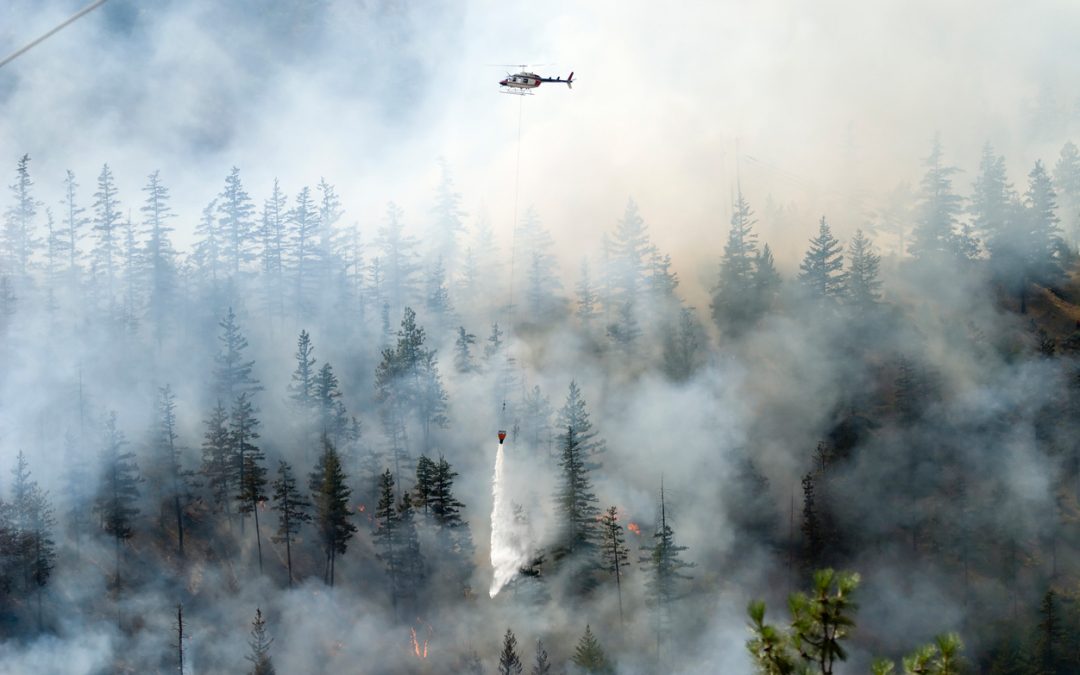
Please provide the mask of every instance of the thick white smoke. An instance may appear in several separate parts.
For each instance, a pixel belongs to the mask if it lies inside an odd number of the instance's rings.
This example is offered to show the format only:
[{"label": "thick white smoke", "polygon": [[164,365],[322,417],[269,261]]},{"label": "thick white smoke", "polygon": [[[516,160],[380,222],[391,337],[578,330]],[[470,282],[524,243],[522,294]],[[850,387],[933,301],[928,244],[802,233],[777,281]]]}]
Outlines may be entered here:
[{"label": "thick white smoke", "polygon": [[508,582],[513,579],[523,565],[527,562],[530,550],[523,526],[516,521],[512,502],[506,493],[506,482],[504,472],[504,447],[501,442],[497,448],[493,480],[493,504],[491,521],[491,562],[493,569],[493,578],[489,593],[489,597],[495,597]]}]

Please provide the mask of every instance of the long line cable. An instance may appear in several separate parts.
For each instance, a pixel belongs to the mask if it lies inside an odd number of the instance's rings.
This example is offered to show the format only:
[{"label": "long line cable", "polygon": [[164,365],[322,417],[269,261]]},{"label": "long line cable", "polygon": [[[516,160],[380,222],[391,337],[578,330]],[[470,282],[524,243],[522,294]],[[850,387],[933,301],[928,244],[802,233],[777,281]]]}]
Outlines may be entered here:
[{"label": "long line cable", "polygon": [[[503,393],[502,412],[505,419],[506,402],[509,395],[509,380],[513,362],[511,345],[514,333],[514,285],[516,246],[516,237],[518,226],[521,143],[521,136],[524,96],[519,96],[519,105],[518,127],[517,131],[513,211],[511,239],[511,256],[509,288],[509,298],[507,310],[508,320],[506,331],[507,340],[506,353],[506,373],[503,385]],[[503,419],[504,424],[508,421]]]},{"label": "long line cable", "polygon": [[0,68],[1,68],[61,30],[77,20],[83,16],[104,4],[108,0],[96,0],[85,7],[52,29],[24,46],[0,61]]}]

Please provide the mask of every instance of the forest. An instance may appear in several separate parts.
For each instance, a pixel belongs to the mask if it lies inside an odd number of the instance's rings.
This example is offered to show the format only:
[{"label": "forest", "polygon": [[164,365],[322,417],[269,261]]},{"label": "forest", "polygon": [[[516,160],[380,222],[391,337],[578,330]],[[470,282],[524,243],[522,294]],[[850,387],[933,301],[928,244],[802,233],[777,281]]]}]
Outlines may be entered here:
[{"label": "forest", "polygon": [[[774,204],[760,216],[741,187],[735,194],[707,308],[686,304],[672,258],[654,245],[646,216],[629,200],[571,281],[562,273],[539,209],[527,208],[507,242],[484,217],[468,218],[446,162],[421,229],[391,202],[378,226],[360,230],[331,181],[287,190],[276,181],[256,199],[235,167],[195,221],[174,214],[166,176],[151,172],[138,195],[121,193],[108,163],[91,179],[38,176],[28,154],[14,161],[4,213],[0,305],[4,452],[11,469],[0,504],[0,660],[68,672],[620,672],[871,672],[948,673],[1069,673],[1079,668],[1080,610],[1077,582],[1080,453],[1075,422],[1080,399],[1080,303],[1075,242],[1080,230],[1080,151],[1070,142],[1015,183],[989,143],[967,190],[935,139],[910,202],[840,242],[826,216],[803,227],[808,243],[798,269],[781,270],[756,229],[759,217],[785,217]],[[493,532],[491,467],[505,448],[497,479],[509,502],[503,542]],[[174,231],[191,222],[195,232],[190,251],[173,246]],[[874,236],[904,243],[884,258]],[[511,571],[493,583],[493,566]]]}]

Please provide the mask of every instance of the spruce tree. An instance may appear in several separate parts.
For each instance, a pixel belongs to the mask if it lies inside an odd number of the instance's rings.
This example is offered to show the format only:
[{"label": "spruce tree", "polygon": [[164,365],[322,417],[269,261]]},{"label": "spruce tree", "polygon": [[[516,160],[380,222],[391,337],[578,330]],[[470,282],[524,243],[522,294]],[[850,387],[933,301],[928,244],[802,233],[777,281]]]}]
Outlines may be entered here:
[{"label": "spruce tree", "polygon": [[230,512],[229,503],[234,483],[235,465],[232,454],[233,440],[228,428],[229,415],[220,400],[205,422],[206,429],[202,446],[202,458],[200,472],[204,477],[213,503],[218,511]]},{"label": "spruce tree", "polygon": [[175,396],[170,386],[166,385],[158,390],[157,411],[157,422],[155,444],[159,464],[164,470],[168,488],[167,497],[172,503],[177,531],[177,550],[179,557],[184,558],[184,509],[190,498],[190,478],[194,472],[183,468],[182,451],[178,443]]},{"label": "spruce tree", "polygon": [[560,476],[555,498],[557,533],[554,554],[556,561],[568,557],[574,571],[574,592],[588,592],[594,584],[592,573],[597,565],[597,547],[600,534],[597,530],[598,518],[600,514],[597,497],[593,492],[588,468],[576,432],[572,427],[568,427],[563,443],[559,462]]},{"label": "spruce tree", "polygon": [[800,265],[799,280],[810,296],[820,301],[838,301],[845,292],[846,275],[843,271],[842,245],[833,236],[824,215],[819,222],[819,234],[810,240],[810,246]]},{"label": "spruce tree", "polygon": [[615,506],[610,506],[600,520],[600,531],[602,570],[614,576],[619,601],[620,621],[623,621],[623,605],[621,587],[622,577],[629,568],[629,550],[625,544],[625,539],[621,526],[618,522],[618,514]]},{"label": "spruce tree", "polygon": [[[557,412],[556,423],[560,430],[572,429],[578,448],[578,452],[589,470],[598,470],[602,466],[600,460],[607,450],[606,441],[599,436],[599,432],[593,428],[586,402],[575,380],[572,380],[569,386],[567,397],[563,407]],[[565,447],[568,433],[560,433],[558,440],[560,447]]]},{"label": "spruce tree", "polygon": [[217,200],[213,200],[202,209],[199,222],[195,227],[196,241],[191,256],[192,262],[199,275],[200,279],[216,294],[218,290],[219,282],[225,278],[226,264],[224,260],[224,242],[214,215],[217,205]]},{"label": "spruce tree", "polygon": [[118,426],[116,413],[112,412],[106,422],[101,465],[104,470],[95,505],[95,512],[99,515],[104,531],[114,539],[116,556],[115,585],[119,588],[121,551],[122,544],[133,537],[135,520],[139,514],[137,502],[140,495],[138,484],[140,480],[133,453],[123,449],[128,443]]},{"label": "spruce tree", "polygon": [[536,647],[536,656],[532,667],[530,671],[530,675],[551,675],[551,666],[549,661],[547,652],[542,641],[538,639]]},{"label": "spruce tree", "polygon": [[29,277],[31,260],[36,250],[40,247],[41,243],[34,230],[34,219],[41,204],[33,198],[31,190],[33,184],[29,172],[30,155],[23,155],[17,163],[16,180],[10,187],[14,203],[6,210],[3,231],[3,252],[7,260],[7,269],[21,282]]},{"label": "spruce tree", "polygon": [[879,275],[880,257],[873,252],[872,244],[859,228],[855,234],[849,245],[849,268],[847,274],[847,300],[852,307],[859,311],[866,311],[872,309],[880,301],[881,293],[881,282]]},{"label": "spruce tree", "polygon": [[323,436],[323,451],[314,470],[310,476],[309,487],[311,491],[314,508],[314,520],[326,558],[324,580],[329,586],[334,586],[334,573],[336,557],[346,552],[349,540],[358,529],[350,521],[353,514],[348,502],[351,492],[336,449],[329,439]]},{"label": "spruce tree", "polygon": [[484,352],[485,358],[490,361],[495,356],[501,353],[504,341],[503,339],[504,333],[499,327],[499,323],[495,322],[492,325],[490,334],[486,341],[488,345],[485,345]]},{"label": "spruce tree", "polygon": [[456,317],[452,304],[446,277],[446,271],[441,257],[439,257],[432,268],[427,279],[426,302],[426,307],[436,326],[442,331],[447,331]]},{"label": "spruce tree", "polygon": [[[95,281],[100,286],[104,285],[105,303],[108,307],[114,300],[117,260],[119,256],[121,241],[117,231],[121,224],[120,204],[112,173],[109,167],[106,163],[98,177],[98,190],[94,194],[94,208],[93,228],[97,234],[97,242],[93,250],[93,265]],[[103,276],[105,283],[100,282]]]},{"label": "spruce tree", "polygon": [[920,197],[911,251],[919,260],[932,259],[942,260],[973,258],[977,252],[977,245],[971,236],[958,227],[958,217],[962,210],[962,198],[954,193],[952,187],[952,177],[959,169],[944,165],[943,150],[939,137],[935,137],[930,154],[923,163],[928,168],[920,184]]},{"label": "spruce tree", "polygon": [[315,405],[317,405],[320,433],[326,435],[336,444],[344,440],[347,431],[348,417],[343,405],[340,400],[342,395],[338,387],[338,380],[329,363],[324,363],[315,379],[314,386]]},{"label": "spruce tree", "polygon": [[245,657],[253,665],[250,675],[272,675],[276,672],[269,654],[269,649],[273,641],[268,635],[266,629],[266,623],[261,612],[261,608],[257,608],[255,618],[252,623],[251,638],[249,642],[251,653]]},{"label": "spruce tree", "polygon": [[255,360],[244,360],[244,352],[249,345],[242,333],[233,310],[230,306],[226,315],[219,324],[222,332],[218,339],[221,344],[221,350],[215,359],[216,366],[214,371],[216,394],[227,401],[232,401],[241,393],[245,392],[249,394],[262,390],[257,378],[252,375]]},{"label": "spruce tree", "polygon": [[471,350],[471,346],[476,343],[476,335],[467,332],[463,326],[459,326],[455,343],[455,357],[454,362],[455,368],[458,373],[466,373],[473,372],[476,368]]},{"label": "spruce tree", "polygon": [[261,270],[264,287],[264,307],[271,316],[284,317],[285,303],[285,272],[290,250],[290,243],[287,238],[287,224],[288,219],[287,198],[280,188],[279,181],[275,177],[270,197],[264,201],[259,234],[261,242]]},{"label": "spruce tree", "polygon": [[64,184],[64,191],[65,197],[62,203],[63,209],[63,229],[67,242],[65,248],[68,255],[67,269],[71,289],[77,286],[81,254],[79,243],[85,235],[83,231],[85,227],[91,220],[84,215],[86,208],[78,206],[76,194],[78,184],[72,171],[67,169]]},{"label": "spruce tree", "polygon": [[53,508],[45,491],[32,479],[24,454],[19,450],[13,470],[12,500],[9,506],[0,504],[0,510],[8,511],[9,517],[0,519],[9,521],[6,527],[0,524],[0,541],[0,567],[5,567],[9,560],[13,571],[6,574],[0,569],[0,575],[9,577],[8,584],[17,585],[28,595],[35,594],[36,602],[38,632],[43,631],[42,597],[44,588],[48,583],[55,565],[57,554],[53,533],[56,523]]},{"label": "spruce tree", "polygon": [[1035,166],[1029,174],[1029,187],[1024,196],[1024,204],[1027,216],[1026,239],[1027,243],[1025,261],[1028,268],[1028,278],[1037,283],[1051,285],[1059,282],[1064,276],[1060,260],[1061,242],[1056,197],[1051,180],[1041,161],[1036,161]]},{"label": "spruce tree", "polygon": [[645,577],[646,600],[653,612],[658,658],[663,644],[670,630],[671,616],[671,605],[681,596],[678,583],[691,578],[682,571],[695,565],[681,559],[680,555],[687,547],[676,545],[674,532],[669,523],[663,483],[661,481],[660,496],[660,511],[656,530],[653,536],[654,542],[651,546],[643,545],[642,550],[645,554],[639,558]]},{"label": "spruce tree", "polygon": [[755,255],[751,284],[753,300],[751,304],[751,315],[757,317],[765,314],[772,309],[781,284],[781,278],[775,267],[775,262],[773,254],[769,245],[765,244],[762,249]]},{"label": "spruce tree", "polygon": [[391,202],[387,208],[386,222],[378,231],[375,243],[381,253],[380,259],[383,278],[382,289],[391,310],[398,311],[416,298],[417,290],[416,276],[419,271],[415,239],[405,233],[402,210]]},{"label": "spruce tree", "polygon": [[1074,249],[1080,239],[1080,151],[1074,143],[1070,141],[1063,146],[1053,172],[1055,190],[1061,198],[1063,232]]},{"label": "spruce tree", "polygon": [[576,317],[587,330],[592,323],[599,315],[598,305],[600,300],[593,286],[590,274],[588,259],[584,258],[581,265],[578,283],[575,290],[576,294],[577,308],[575,312]]},{"label": "spruce tree", "polygon": [[396,551],[398,518],[398,513],[395,507],[394,492],[395,481],[392,473],[388,468],[379,477],[377,490],[378,498],[372,522],[373,536],[377,550],[377,557],[384,563],[390,583],[392,601],[396,609],[398,601],[396,590],[399,585],[399,571],[398,562],[399,556]]},{"label": "spruce tree", "polygon": [[297,342],[297,350],[295,354],[297,365],[287,389],[290,401],[302,414],[309,415],[315,405],[316,374],[314,367],[316,360],[313,355],[314,348],[311,342],[309,333],[305,330],[301,330]]},{"label": "spruce tree", "polygon": [[278,479],[273,482],[273,509],[278,512],[278,525],[277,534],[272,539],[277,543],[284,542],[286,547],[286,559],[290,588],[293,583],[293,573],[291,552],[292,544],[304,523],[310,522],[312,518],[309,512],[312,503],[296,487],[296,481],[289,464],[281,459],[278,469]]},{"label": "spruce tree", "polygon": [[985,242],[992,255],[999,252],[999,248],[1004,245],[1015,198],[1012,185],[1008,182],[1004,157],[996,154],[990,144],[986,143],[983,148],[978,175],[974,183],[969,211],[972,215],[974,230]]},{"label": "spruce tree", "polygon": [[266,501],[267,471],[263,463],[265,459],[264,454],[254,442],[260,437],[257,430],[259,423],[255,416],[256,412],[245,391],[237,397],[232,413],[230,430],[234,461],[238,472],[234,482],[237,489],[236,497],[241,518],[241,532],[243,532],[244,515],[253,515],[256,535],[259,567],[261,574],[262,566],[261,534],[259,520],[259,503]]},{"label": "spruce tree", "polygon": [[688,380],[704,363],[707,337],[704,328],[697,319],[693,308],[683,307],[680,311],[675,327],[669,327],[664,333],[662,347],[663,371],[672,381],[681,382]]},{"label": "spruce tree", "polygon": [[499,660],[498,671],[498,675],[521,675],[523,671],[523,665],[516,652],[517,646],[517,639],[512,631],[509,627],[504,636],[502,649]]},{"label": "spruce tree", "polygon": [[591,626],[587,625],[584,633],[578,643],[571,661],[586,673],[593,674],[604,674],[612,672],[612,666],[608,663],[606,655],[592,631]]},{"label": "spruce tree", "polygon": [[554,243],[550,233],[542,223],[534,208],[529,207],[523,216],[515,238],[519,249],[517,258],[524,269],[524,289],[526,316],[533,322],[542,323],[554,317],[563,310],[565,300],[561,296],[562,287],[555,257],[552,251]]},{"label": "spruce tree", "polygon": [[255,258],[253,252],[255,226],[253,219],[255,207],[243,186],[239,174],[239,169],[234,166],[225,180],[225,186],[217,201],[220,216],[219,221],[224,241],[224,256],[232,276],[239,275],[243,267]]},{"label": "spruce tree", "polygon": [[756,317],[753,294],[754,282],[754,263],[757,253],[757,235],[753,231],[754,220],[752,210],[739,189],[731,219],[731,225],[720,266],[718,280],[713,292],[711,307],[713,320],[720,329],[738,334]]},{"label": "spruce tree", "polygon": [[296,195],[293,208],[289,211],[288,222],[291,231],[289,245],[290,260],[288,261],[293,273],[293,299],[296,316],[305,318],[311,315],[315,306],[315,298],[318,293],[319,274],[317,254],[319,221],[318,211],[309,189],[306,185]]},{"label": "spruce tree", "polygon": [[154,171],[148,178],[148,183],[143,189],[147,196],[140,211],[143,215],[144,234],[146,238],[145,255],[150,278],[149,309],[158,342],[162,340],[173,312],[174,297],[176,289],[176,254],[168,234],[173,230],[168,221],[175,217],[169,204],[169,192],[160,179],[160,171]]}]

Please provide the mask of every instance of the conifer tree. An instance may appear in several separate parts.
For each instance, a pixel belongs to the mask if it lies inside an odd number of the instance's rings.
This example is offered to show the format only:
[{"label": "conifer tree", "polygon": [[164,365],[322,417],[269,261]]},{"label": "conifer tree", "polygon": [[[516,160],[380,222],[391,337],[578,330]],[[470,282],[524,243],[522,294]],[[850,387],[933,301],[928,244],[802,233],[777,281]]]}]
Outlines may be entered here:
[{"label": "conifer tree", "polygon": [[252,251],[254,240],[254,217],[255,207],[248,194],[243,187],[238,168],[234,166],[225,180],[225,186],[217,201],[220,215],[219,221],[224,241],[224,253],[231,275],[235,276],[239,275],[243,267],[255,257]]},{"label": "conifer tree", "polygon": [[268,635],[266,629],[266,623],[261,612],[261,608],[257,608],[255,618],[252,623],[251,638],[249,645],[251,649],[251,654],[245,657],[253,666],[250,675],[275,675],[275,670],[269,654],[269,649],[273,641]]},{"label": "conifer tree", "polygon": [[834,662],[847,660],[847,653],[841,644],[855,624],[851,615],[857,607],[852,600],[852,596],[859,583],[859,575],[826,569],[815,572],[811,594],[796,593],[788,600],[792,616],[793,644],[804,660],[816,665],[823,675],[832,675]]},{"label": "conifer tree", "polygon": [[6,260],[6,269],[20,281],[29,278],[31,258],[41,244],[41,240],[36,236],[34,229],[34,218],[41,204],[33,198],[31,190],[33,184],[29,172],[30,155],[23,155],[17,163],[16,180],[10,187],[14,203],[6,210],[3,231],[3,250]]},{"label": "conifer tree", "polygon": [[911,250],[916,257],[920,259],[973,258],[977,252],[977,244],[971,236],[958,227],[958,217],[962,210],[962,198],[954,193],[952,187],[952,177],[958,170],[943,163],[943,149],[939,138],[935,137],[930,154],[923,163],[928,168],[920,184],[920,198]]},{"label": "conifer tree", "polygon": [[576,289],[577,308],[575,314],[583,326],[588,329],[599,314],[598,306],[599,298],[593,286],[590,274],[588,259],[584,258],[581,265],[579,279]]},{"label": "conifer tree", "polygon": [[[16,577],[8,580],[9,584],[14,581],[28,594],[34,593],[36,601],[38,632],[43,631],[42,597],[44,588],[48,583],[55,565],[57,554],[53,533],[56,524],[53,508],[46,493],[36,481],[31,479],[27,462],[23,453],[19,450],[13,470],[12,500],[10,506],[0,504],[0,509],[10,512],[10,519],[6,527],[0,522],[0,575]],[[15,574],[5,574],[4,558],[10,558]],[[0,578],[0,587],[5,585]],[[0,520],[8,520],[1,515]]]},{"label": "conifer tree", "polygon": [[1055,190],[1061,198],[1062,212],[1062,219],[1066,236],[1075,249],[1080,236],[1080,150],[1071,140],[1063,146],[1053,172]]},{"label": "conifer tree", "polygon": [[969,211],[972,215],[974,231],[985,241],[992,255],[1000,253],[1000,248],[1005,245],[1016,198],[1011,184],[1008,182],[1004,157],[996,154],[990,143],[986,143],[983,148],[978,175],[974,183]]},{"label": "conifer tree", "polygon": [[219,281],[224,279],[226,270],[226,264],[224,260],[224,253],[225,245],[214,214],[217,207],[217,200],[213,200],[203,208],[195,232],[197,238],[191,256],[193,264],[198,271],[200,277],[215,294],[218,289]]},{"label": "conifer tree", "polygon": [[493,322],[490,334],[486,341],[488,345],[485,345],[484,352],[485,358],[490,361],[495,356],[501,352],[503,344],[503,337],[504,333],[499,327],[498,322]]},{"label": "conifer tree", "polygon": [[441,260],[445,260],[451,270],[456,269],[458,258],[458,239],[464,230],[463,218],[466,214],[460,208],[461,195],[455,191],[453,178],[448,162],[444,159],[439,159],[441,178],[436,196],[436,202],[433,211],[434,216],[432,234],[429,240],[432,254]]},{"label": "conifer tree", "polygon": [[218,339],[221,344],[221,350],[215,359],[215,386],[217,395],[228,401],[234,400],[241,393],[251,394],[262,389],[257,378],[252,375],[255,360],[244,360],[244,352],[248,346],[248,342],[241,332],[235,313],[230,306],[226,315],[219,324],[222,332]]},{"label": "conifer tree", "polygon": [[593,585],[592,572],[597,567],[596,553],[600,534],[597,530],[598,518],[600,514],[597,497],[593,492],[589,472],[576,431],[569,426],[562,445],[559,463],[560,477],[555,496],[558,530],[554,552],[555,560],[570,558],[571,564],[575,566],[575,592],[590,591]]},{"label": "conifer tree", "polygon": [[293,575],[291,551],[292,543],[304,524],[311,521],[310,509],[311,503],[296,487],[296,481],[289,464],[281,459],[278,469],[278,479],[273,482],[273,509],[278,512],[279,523],[276,536],[272,539],[277,543],[284,542],[286,547],[286,557],[289,581],[289,587],[293,585]]},{"label": "conifer tree", "polygon": [[775,262],[773,254],[767,242],[755,256],[752,275],[752,292],[753,300],[751,308],[751,313],[755,318],[764,314],[772,309],[781,284],[781,278],[775,267]]},{"label": "conifer tree", "polygon": [[523,216],[515,239],[519,248],[519,258],[525,271],[524,286],[527,315],[532,321],[541,322],[546,321],[562,311],[565,301],[560,295],[562,288],[553,251],[554,243],[550,233],[540,220],[534,208],[529,207]]},{"label": "conifer tree", "polygon": [[117,232],[121,224],[120,204],[112,173],[109,167],[106,163],[98,177],[98,190],[94,194],[94,208],[93,228],[97,234],[97,242],[93,251],[93,269],[95,280],[104,279],[105,304],[110,305],[114,299],[116,274],[116,264],[120,251],[121,239]]},{"label": "conifer tree", "polygon": [[1051,588],[1044,594],[1039,611],[1039,619],[1033,653],[1033,664],[1040,675],[1063,675],[1073,671],[1067,651],[1065,621],[1058,607],[1056,592]]},{"label": "conifer tree", "polygon": [[319,220],[318,211],[309,189],[306,185],[295,197],[294,206],[289,212],[288,220],[291,231],[289,250],[291,259],[289,261],[293,275],[293,298],[296,315],[300,317],[308,317],[314,309],[315,297],[318,291],[319,273],[317,255]]},{"label": "conifer tree", "polygon": [[[570,383],[566,400],[563,406],[558,412],[556,419],[556,424],[560,430],[572,429],[578,448],[578,452],[589,470],[598,470],[601,466],[600,460],[607,450],[606,441],[599,436],[599,432],[593,428],[587,408],[587,404],[575,380]],[[564,432],[559,435],[558,440],[560,447],[565,447],[568,434]]]},{"label": "conifer tree", "polygon": [[350,521],[353,514],[349,504],[351,492],[336,449],[329,439],[323,436],[323,451],[314,470],[311,474],[309,483],[314,507],[314,520],[326,558],[324,581],[330,586],[334,586],[334,573],[336,557],[345,554],[349,540],[358,529]]},{"label": "conifer tree", "polygon": [[68,256],[67,270],[71,287],[75,287],[78,280],[80,253],[79,243],[85,235],[83,231],[86,224],[90,222],[88,218],[84,216],[85,208],[78,206],[76,195],[77,185],[73,171],[67,170],[64,183],[65,198],[62,202],[63,210],[63,230],[66,240],[65,250]]},{"label": "conifer tree", "polygon": [[387,468],[379,477],[377,490],[378,498],[372,523],[374,540],[378,550],[377,557],[384,563],[390,583],[392,600],[396,609],[398,600],[396,590],[399,584],[398,577],[400,573],[398,566],[398,556],[396,549],[398,514],[395,507],[394,492],[395,480],[391,471]]},{"label": "conifer tree", "polygon": [[324,363],[315,379],[314,386],[315,405],[317,406],[320,429],[320,433],[325,434],[335,443],[339,443],[345,438],[348,424],[348,416],[340,399],[342,395],[338,387],[338,380],[329,363]]},{"label": "conifer tree", "polygon": [[610,506],[600,520],[602,570],[614,576],[616,584],[619,602],[620,620],[623,621],[623,607],[621,587],[621,578],[629,568],[629,550],[625,544],[625,538],[618,520],[618,514],[615,506]]},{"label": "conifer tree", "polygon": [[149,307],[152,321],[159,343],[167,328],[167,322],[172,315],[174,298],[176,287],[175,251],[168,235],[173,229],[167,222],[175,217],[169,204],[170,195],[167,188],[162,184],[158,170],[148,176],[148,183],[143,189],[147,196],[139,211],[143,214],[144,234],[146,238],[145,255],[150,278]]},{"label": "conifer tree", "polygon": [[680,559],[680,553],[686,550],[685,546],[676,545],[674,532],[668,522],[667,510],[663,482],[661,482],[660,495],[660,512],[656,530],[653,536],[654,542],[652,546],[642,545],[642,551],[646,554],[639,558],[645,576],[646,601],[653,611],[658,656],[670,629],[672,603],[680,597],[678,583],[691,578],[682,571],[695,565]]},{"label": "conifer tree", "polygon": [[155,443],[159,464],[164,470],[168,487],[167,497],[172,503],[177,531],[177,550],[179,557],[184,558],[184,509],[190,497],[190,478],[193,472],[183,468],[181,447],[177,444],[178,436],[176,427],[175,396],[168,384],[158,390],[157,410],[158,416]]},{"label": "conifer tree", "polygon": [[847,273],[847,299],[851,306],[860,311],[865,311],[873,308],[880,300],[881,281],[879,276],[880,257],[873,252],[871,241],[858,229],[849,245],[849,269]]},{"label": "conifer tree", "polygon": [[739,189],[731,219],[731,225],[720,266],[718,281],[714,288],[711,306],[713,320],[721,329],[738,333],[754,316],[752,291],[754,286],[754,263],[757,253],[757,235],[753,231],[754,220],[752,210]]},{"label": "conifer tree", "polygon": [[1035,166],[1029,174],[1029,187],[1024,196],[1024,203],[1027,216],[1026,239],[1027,243],[1025,261],[1028,268],[1028,278],[1037,283],[1044,284],[1055,284],[1063,278],[1063,272],[1060,262],[1061,242],[1056,197],[1051,180],[1041,161],[1036,161]]},{"label": "conifer tree", "polygon": [[119,588],[120,574],[121,546],[134,535],[134,522],[139,514],[137,503],[140,493],[138,487],[138,469],[132,452],[124,450],[127,441],[117,425],[116,413],[112,412],[106,422],[102,459],[103,475],[94,509],[101,519],[103,530],[114,539],[116,555],[115,585]]},{"label": "conifer tree", "polygon": [[416,298],[416,276],[419,270],[415,239],[405,233],[402,210],[391,202],[387,208],[385,224],[377,231],[376,244],[380,251],[380,259],[382,275],[382,290],[391,310],[398,311]]},{"label": "conifer tree", "polygon": [[810,240],[810,247],[800,265],[799,280],[812,298],[822,301],[836,301],[842,296],[845,290],[846,275],[843,271],[843,258],[841,244],[831,235],[831,229],[823,216],[819,222],[819,234]]},{"label": "conifer tree", "polygon": [[476,335],[467,332],[463,326],[459,326],[455,343],[455,368],[458,373],[468,373],[473,372],[476,368],[470,347],[476,343]]},{"label": "conifer tree", "polygon": [[202,446],[202,459],[200,473],[206,478],[206,487],[210,490],[211,499],[217,510],[230,513],[229,503],[234,483],[235,465],[233,458],[233,439],[228,428],[229,415],[220,400],[205,423],[206,429]]},{"label": "conifer tree", "polygon": [[603,674],[612,672],[612,666],[608,663],[606,655],[592,631],[588,624],[575,649],[572,662],[586,673],[593,674]]},{"label": "conifer tree", "polygon": [[633,310],[640,292],[644,289],[646,278],[655,249],[649,238],[647,227],[632,198],[627,204],[623,217],[617,224],[615,230],[608,239],[608,257],[610,285],[610,301],[618,308],[630,303]]},{"label": "conifer tree", "polygon": [[542,641],[538,639],[537,642],[535,659],[532,667],[530,671],[530,675],[551,675],[551,667],[546,649]]},{"label": "conifer tree", "polygon": [[314,367],[316,360],[313,355],[314,348],[311,342],[310,336],[306,330],[301,330],[297,343],[297,351],[295,355],[297,365],[292,375],[291,382],[287,388],[289,397],[294,406],[304,414],[309,414],[315,405],[316,374]]},{"label": "conifer tree", "polygon": [[693,308],[684,307],[679,310],[679,317],[675,327],[668,329],[663,336],[662,352],[664,373],[675,382],[687,381],[705,361],[706,335],[703,327],[696,317]]},{"label": "conifer tree", "polygon": [[263,463],[265,458],[261,450],[253,443],[260,437],[257,430],[259,423],[255,415],[256,410],[249,400],[247,392],[243,392],[237,398],[232,411],[230,432],[234,459],[238,472],[235,482],[237,489],[238,512],[241,516],[241,532],[243,532],[244,515],[253,515],[256,534],[259,568],[261,573],[262,565],[261,534],[259,520],[259,503],[266,501],[267,471]]},{"label": "conifer tree", "polygon": [[279,181],[275,177],[270,197],[264,201],[259,232],[261,247],[260,251],[262,279],[264,286],[264,307],[271,314],[280,318],[284,317],[285,285],[285,272],[290,243],[287,239],[287,223],[288,217],[287,198],[280,188]]},{"label": "conifer tree", "polygon": [[455,318],[455,313],[451,301],[442,257],[438,257],[430,272],[427,281],[426,304],[427,309],[434,321],[441,330],[448,330]]},{"label": "conifer tree", "polygon": [[521,411],[520,433],[514,440],[520,439],[527,443],[527,447],[535,451],[546,450],[550,457],[551,449],[551,421],[552,409],[549,398],[545,396],[538,385],[535,386],[525,394]]},{"label": "conifer tree", "polygon": [[499,675],[521,675],[523,671],[523,666],[516,652],[517,646],[517,639],[512,631],[509,627],[504,636],[502,649],[499,660],[498,671]]}]

